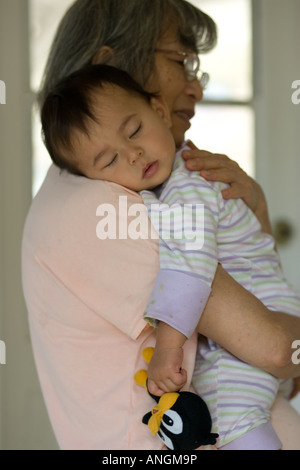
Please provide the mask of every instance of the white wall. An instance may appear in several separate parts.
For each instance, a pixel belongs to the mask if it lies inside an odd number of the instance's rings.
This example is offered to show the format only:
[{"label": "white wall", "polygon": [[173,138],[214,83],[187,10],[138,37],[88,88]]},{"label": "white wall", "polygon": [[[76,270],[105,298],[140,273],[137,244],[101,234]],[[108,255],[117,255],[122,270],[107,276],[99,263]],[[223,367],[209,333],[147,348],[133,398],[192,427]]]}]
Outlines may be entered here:
[{"label": "white wall", "polygon": [[[300,64],[299,55],[300,33],[299,27],[300,9],[300,0],[254,0],[254,6],[255,82],[256,136],[257,140],[256,151],[256,159],[257,179],[262,185],[266,193],[273,226],[280,220],[286,221],[293,230],[293,234],[290,240],[284,245],[278,245],[284,271],[288,280],[300,291],[300,186],[299,182],[300,168],[300,105],[294,105],[291,98],[293,93],[292,84],[295,80],[300,80]],[[293,403],[300,413],[300,396]]]},{"label": "white wall", "polygon": [[272,221],[286,220],[294,231],[294,235],[286,245],[278,245],[285,273],[288,279],[300,290],[300,187],[299,183],[300,167],[300,105],[293,104],[291,98],[294,91],[291,87],[293,82],[300,77],[300,64],[299,55],[300,33],[299,25],[300,11],[300,0],[254,0],[255,16],[255,47],[256,127],[257,143],[256,158],[257,178],[262,184],[267,196]]},{"label": "white wall", "polygon": [[20,247],[24,221],[31,199],[31,149],[30,122],[31,116],[29,86],[27,16],[27,0],[0,0],[0,79],[6,83],[6,105],[0,105],[0,222],[0,279],[1,283],[0,312],[0,339],[6,343],[6,365],[0,365],[0,449],[33,449],[54,447],[55,443],[49,424],[39,387],[33,360],[27,322],[27,315],[22,294],[20,264]]}]

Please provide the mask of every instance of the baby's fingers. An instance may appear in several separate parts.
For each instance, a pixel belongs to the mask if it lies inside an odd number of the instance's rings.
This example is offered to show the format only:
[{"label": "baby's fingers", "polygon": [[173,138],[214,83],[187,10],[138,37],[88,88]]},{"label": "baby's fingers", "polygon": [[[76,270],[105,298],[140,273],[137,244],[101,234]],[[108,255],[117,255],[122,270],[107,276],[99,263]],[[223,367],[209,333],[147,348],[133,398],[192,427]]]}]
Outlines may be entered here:
[{"label": "baby's fingers", "polygon": [[161,396],[166,392],[158,386],[153,380],[149,379],[148,380],[148,389],[151,394],[157,396]]},{"label": "baby's fingers", "polygon": [[165,391],[177,391],[181,389],[186,383],[187,379],[187,374],[186,370],[182,369],[177,373],[173,374],[170,378],[165,381],[165,387],[168,389]]}]

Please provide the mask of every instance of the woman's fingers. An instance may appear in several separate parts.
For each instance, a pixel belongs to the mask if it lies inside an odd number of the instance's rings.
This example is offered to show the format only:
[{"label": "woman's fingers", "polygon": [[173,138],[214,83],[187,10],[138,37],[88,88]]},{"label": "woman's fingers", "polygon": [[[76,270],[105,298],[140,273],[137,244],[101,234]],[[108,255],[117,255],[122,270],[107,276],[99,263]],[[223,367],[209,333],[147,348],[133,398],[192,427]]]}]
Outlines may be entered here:
[{"label": "woman's fingers", "polygon": [[199,167],[207,169],[211,169],[232,166],[232,167],[236,166],[238,167],[237,163],[229,159],[226,155],[222,154],[214,154],[205,150],[193,149],[195,150],[184,150],[182,154],[183,158],[187,161],[190,166],[191,164],[194,168]]},{"label": "woman's fingers", "polygon": [[224,154],[214,154],[204,150],[195,149],[193,144],[193,149],[189,151],[184,151],[183,156],[186,161],[186,165],[188,169],[200,172],[200,175],[208,181],[218,181],[229,184],[230,186],[222,191],[223,199],[239,198],[243,199],[250,209],[255,213],[258,205],[262,200],[264,203],[264,195],[259,185],[239,167],[237,163]]}]

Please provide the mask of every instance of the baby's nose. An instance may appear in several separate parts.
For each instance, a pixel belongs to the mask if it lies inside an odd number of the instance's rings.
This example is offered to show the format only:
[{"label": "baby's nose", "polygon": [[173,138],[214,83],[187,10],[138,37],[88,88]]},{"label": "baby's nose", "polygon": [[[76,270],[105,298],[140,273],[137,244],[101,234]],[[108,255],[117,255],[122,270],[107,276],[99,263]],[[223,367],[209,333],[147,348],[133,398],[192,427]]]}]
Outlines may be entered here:
[{"label": "baby's nose", "polygon": [[134,147],[129,150],[128,155],[129,162],[131,165],[135,164],[135,163],[143,154],[143,150],[139,147]]}]

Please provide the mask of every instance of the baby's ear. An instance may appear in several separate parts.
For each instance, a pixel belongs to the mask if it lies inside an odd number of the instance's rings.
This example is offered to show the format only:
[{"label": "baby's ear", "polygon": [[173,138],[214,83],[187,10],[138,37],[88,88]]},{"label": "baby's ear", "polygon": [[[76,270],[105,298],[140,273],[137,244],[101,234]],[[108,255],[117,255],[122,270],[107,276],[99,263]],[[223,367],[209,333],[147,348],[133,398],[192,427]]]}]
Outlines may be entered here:
[{"label": "baby's ear", "polygon": [[162,95],[158,95],[153,97],[152,96],[150,103],[151,106],[158,114],[163,120],[169,129],[172,126],[170,112],[167,104],[165,100]]}]

